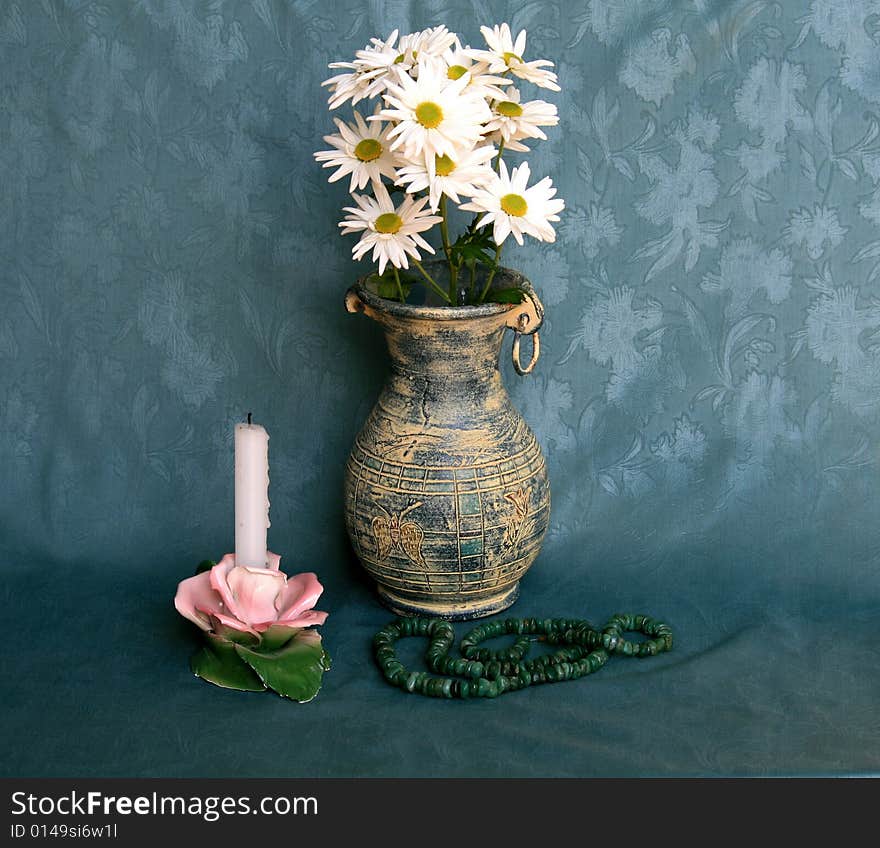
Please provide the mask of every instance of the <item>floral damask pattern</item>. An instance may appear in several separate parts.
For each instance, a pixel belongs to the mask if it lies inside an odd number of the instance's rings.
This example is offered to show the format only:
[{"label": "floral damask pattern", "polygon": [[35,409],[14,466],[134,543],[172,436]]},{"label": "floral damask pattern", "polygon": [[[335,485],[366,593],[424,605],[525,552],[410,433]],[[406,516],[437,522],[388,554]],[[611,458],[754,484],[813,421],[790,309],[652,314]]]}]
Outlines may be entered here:
[{"label": "floral damask pattern", "polygon": [[[164,558],[221,554],[229,539],[231,426],[250,410],[272,433],[272,520],[281,548],[344,555],[339,487],[345,455],[383,376],[382,342],[344,313],[340,296],[359,271],[335,230],[344,195],[327,187],[310,154],[327,128],[322,81],[329,61],[350,55],[371,36],[446,22],[474,41],[482,22],[528,29],[531,49],[558,61],[560,122],[535,164],[569,201],[556,244],[508,251],[506,261],[529,275],[548,306],[543,356],[535,374],[521,381],[505,366],[510,391],[546,448],[555,492],[548,563],[569,537],[591,539],[599,550],[631,549],[660,563],[668,555],[666,526],[711,536],[720,526],[772,528],[767,516],[784,514],[792,533],[877,516],[875,487],[880,422],[880,0],[587,0],[579,3],[429,2],[131,0],[124,2],[0,2],[0,425],[0,458],[7,482],[0,492],[0,528],[11,551],[37,546],[63,559]],[[880,521],[861,525],[875,540]]]}]

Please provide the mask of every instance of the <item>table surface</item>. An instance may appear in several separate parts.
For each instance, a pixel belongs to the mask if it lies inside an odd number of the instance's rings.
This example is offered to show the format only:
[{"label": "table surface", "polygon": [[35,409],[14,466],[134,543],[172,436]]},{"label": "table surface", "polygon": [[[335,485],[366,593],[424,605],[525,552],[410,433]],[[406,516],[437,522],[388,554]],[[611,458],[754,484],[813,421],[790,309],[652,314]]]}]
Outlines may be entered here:
[{"label": "table surface", "polygon": [[[645,660],[614,658],[597,674],[577,681],[536,687],[493,700],[447,701],[407,695],[385,683],[371,657],[371,635],[390,618],[354,564],[348,564],[329,584],[318,606],[331,612],[322,632],[334,663],[316,700],[301,706],[273,695],[229,692],[192,677],[187,658],[199,641],[197,629],[174,613],[172,602],[177,575],[78,568],[59,591],[35,586],[33,572],[17,571],[4,584],[17,634],[13,650],[4,652],[5,693],[0,710],[6,732],[0,768],[5,776],[267,777],[380,776],[445,776],[846,775],[880,774],[880,734],[875,717],[880,697],[875,609],[849,601],[845,610],[767,610],[734,598],[711,613],[691,596],[661,590],[662,582],[648,578],[615,596],[609,587],[600,593],[583,572],[563,577],[553,563],[539,559],[510,615],[587,617],[596,624],[618,610],[650,613],[674,626],[674,652]],[[422,643],[410,639],[400,644],[405,662],[419,668]],[[577,582],[593,597],[572,593]],[[694,553],[694,568],[706,567]]]}]

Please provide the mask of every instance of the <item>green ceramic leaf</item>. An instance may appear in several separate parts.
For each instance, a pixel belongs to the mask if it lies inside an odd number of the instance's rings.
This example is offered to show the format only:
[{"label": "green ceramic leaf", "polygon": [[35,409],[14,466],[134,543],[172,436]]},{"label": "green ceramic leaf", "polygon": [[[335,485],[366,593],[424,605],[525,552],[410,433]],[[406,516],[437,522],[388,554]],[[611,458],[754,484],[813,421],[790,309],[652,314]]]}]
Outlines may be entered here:
[{"label": "green ceramic leaf", "polygon": [[254,647],[260,644],[261,640],[260,637],[251,632],[237,630],[224,624],[215,615],[209,615],[211,623],[211,630],[219,639],[235,643]]},{"label": "green ceramic leaf", "polygon": [[297,628],[283,627],[276,625],[272,625],[261,633],[261,640],[259,650],[260,653],[267,653],[280,650],[301,632],[302,628]]},{"label": "green ceramic leaf", "polygon": [[264,691],[266,687],[260,678],[247,663],[243,662],[236,652],[234,644],[207,632],[205,645],[192,656],[191,663],[192,672],[197,676],[220,687],[244,691]]},{"label": "green ceramic leaf", "polygon": [[317,694],[321,686],[323,674],[330,667],[329,657],[323,649],[320,635],[310,630],[302,630],[280,650],[263,653],[238,645],[234,648],[238,654],[259,676],[267,687],[288,698],[302,703],[312,700]]},{"label": "green ceramic leaf", "polygon": [[196,568],[194,574],[197,575],[206,571],[210,571],[216,564],[213,560],[207,559],[200,562]]}]

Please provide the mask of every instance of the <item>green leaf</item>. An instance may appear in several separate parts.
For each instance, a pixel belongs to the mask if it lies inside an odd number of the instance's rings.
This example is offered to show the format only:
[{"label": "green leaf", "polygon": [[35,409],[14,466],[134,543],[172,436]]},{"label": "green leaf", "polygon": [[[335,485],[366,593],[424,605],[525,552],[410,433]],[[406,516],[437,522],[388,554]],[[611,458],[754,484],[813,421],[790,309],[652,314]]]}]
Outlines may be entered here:
[{"label": "green leaf", "polygon": [[206,571],[210,571],[216,564],[213,560],[208,559],[201,561],[197,566],[194,575],[197,575]]},{"label": "green leaf", "polygon": [[492,230],[486,227],[474,230],[467,230],[461,234],[452,246],[452,250],[459,250],[466,246],[474,246],[493,253],[496,249],[496,245],[492,237]]},{"label": "green leaf", "polygon": [[[382,280],[377,287],[378,294],[382,297],[388,299],[399,299],[399,293],[396,281],[392,280]],[[401,288],[403,289],[404,297],[406,299],[409,295],[410,286],[401,282]]]},{"label": "green leaf", "polygon": [[324,672],[330,668],[330,658],[323,649],[320,635],[314,630],[302,630],[281,649],[264,653],[238,645],[234,648],[238,654],[256,673],[266,686],[283,696],[302,703],[312,700],[320,689]]},{"label": "green leaf", "polygon": [[[399,294],[397,283],[392,272],[387,271],[382,275],[375,273],[368,276],[365,281],[366,286],[381,297],[388,299],[399,300]],[[404,298],[409,296],[411,285],[409,281],[401,280],[401,287],[403,288]]]},{"label": "green leaf", "polygon": [[464,244],[459,247],[452,249],[453,255],[460,257],[462,262],[479,262],[491,268],[495,265],[494,257],[488,253],[486,249],[478,245],[470,244]]},{"label": "green leaf", "polygon": [[493,302],[518,304],[523,302],[524,298],[524,294],[522,290],[515,288],[506,288],[508,289],[491,290],[487,296],[487,300]]},{"label": "green leaf", "polygon": [[486,228],[479,229],[468,229],[458,238],[451,248],[451,254],[453,263],[459,266],[464,265],[471,266],[478,264],[490,270],[498,266],[495,258],[496,246],[491,234],[491,230]]},{"label": "green leaf", "polygon": [[266,687],[259,676],[237,654],[235,645],[212,634],[206,633],[206,644],[191,657],[191,669],[195,675],[220,687],[243,691],[264,691]]},{"label": "green leaf", "polygon": [[372,273],[366,277],[364,281],[365,287],[370,289],[375,290],[384,278],[377,273]]}]

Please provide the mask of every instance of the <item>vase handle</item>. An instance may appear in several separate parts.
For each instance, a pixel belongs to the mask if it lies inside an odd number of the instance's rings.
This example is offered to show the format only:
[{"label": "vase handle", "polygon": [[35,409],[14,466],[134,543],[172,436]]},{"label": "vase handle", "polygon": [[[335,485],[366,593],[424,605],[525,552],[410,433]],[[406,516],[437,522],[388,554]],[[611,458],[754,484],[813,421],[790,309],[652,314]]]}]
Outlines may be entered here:
[{"label": "vase handle", "polygon": [[[505,323],[507,327],[514,331],[514,338],[512,352],[512,359],[515,370],[521,376],[528,374],[533,370],[540,356],[540,343],[538,331],[543,322],[544,312],[543,305],[529,282],[523,279],[520,284],[525,294],[524,302],[509,310]],[[520,356],[520,343],[522,335],[531,335],[533,343],[532,357],[527,365],[523,367]]]},{"label": "vase handle", "polygon": [[378,317],[373,309],[361,299],[357,291],[357,287],[353,286],[347,290],[345,297],[345,306],[348,313],[362,313],[378,321]]},{"label": "vase handle", "polygon": [[524,278],[518,281],[518,287],[524,292],[524,298],[521,303],[511,307],[505,315],[505,325],[519,334],[529,335],[536,333],[541,327],[544,317],[544,307],[530,283]]},{"label": "vase handle", "polygon": [[363,311],[365,306],[358,295],[355,287],[352,287],[347,290],[345,297],[345,306],[348,313],[355,313]]},{"label": "vase handle", "polygon": [[527,366],[522,366],[520,355],[520,343],[523,333],[515,329],[512,351],[512,359],[515,370],[520,376],[524,376],[530,373],[536,365],[540,355],[540,338],[538,332],[531,333],[532,339],[533,349],[531,358]]}]

